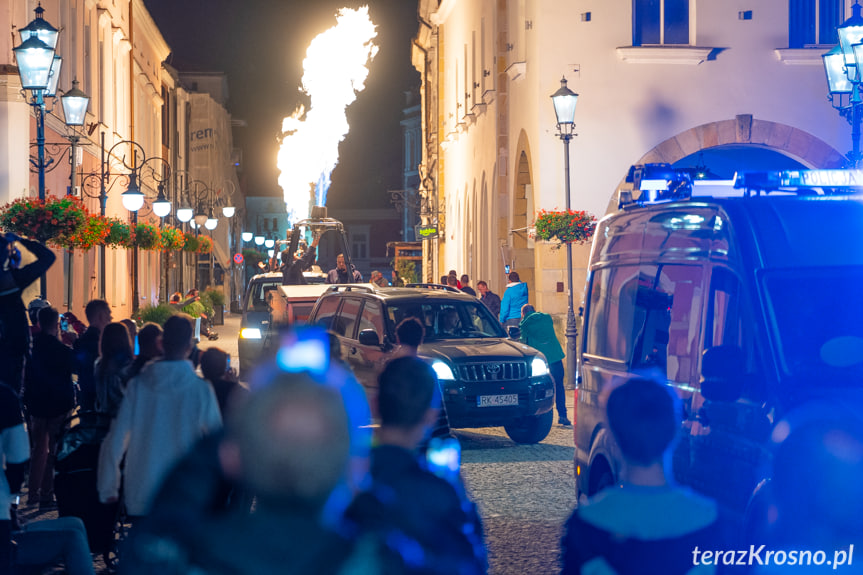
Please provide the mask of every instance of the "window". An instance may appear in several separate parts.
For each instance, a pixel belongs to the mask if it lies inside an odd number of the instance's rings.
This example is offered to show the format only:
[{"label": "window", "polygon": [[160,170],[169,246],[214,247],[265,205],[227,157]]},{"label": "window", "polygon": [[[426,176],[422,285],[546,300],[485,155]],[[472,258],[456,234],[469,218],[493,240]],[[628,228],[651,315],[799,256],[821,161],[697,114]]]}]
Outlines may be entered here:
[{"label": "window", "polygon": [[267,299],[270,293],[275,291],[282,282],[257,282],[252,284],[250,289],[246,307],[246,311],[267,312],[271,309]]},{"label": "window", "polygon": [[689,0],[633,0],[633,46],[656,45],[689,45]]},{"label": "window", "polygon": [[320,325],[329,330],[333,329],[332,324],[341,300],[340,298],[336,296],[322,298],[316,314],[315,321],[317,325]]},{"label": "window", "polygon": [[833,44],[837,43],[836,29],[844,20],[843,0],[789,0],[789,48],[802,48],[808,45]]},{"label": "window", "polygon": [[691,383],[698,359],[703,269],[699,266],[661,265],[615,266],[595,271],[592,279],[587,334],[586,353],[629,363],[633,370],[659,368],[671,382]]},{"label": "window", "polygon": [[353,298],[345,298],[344,303],[339,314],[338,320],[331,328],[336,334],[352,339],[354,338],[354,329],[356,325],[360,309],[361,300]]},{"label": "window", "polygon": [[368,241],[366,233],[353,233],[351,236],[351,249],[353,258],[359,259],[363,259],[367,258],[367,247]]},{"label": "window", "polygon": [[378,336],[379,343],[384,335],[383,318],[380,303],[373,300],[366,300],[362,313],[359,329],[360,331],[370,329],[374,330]]}]

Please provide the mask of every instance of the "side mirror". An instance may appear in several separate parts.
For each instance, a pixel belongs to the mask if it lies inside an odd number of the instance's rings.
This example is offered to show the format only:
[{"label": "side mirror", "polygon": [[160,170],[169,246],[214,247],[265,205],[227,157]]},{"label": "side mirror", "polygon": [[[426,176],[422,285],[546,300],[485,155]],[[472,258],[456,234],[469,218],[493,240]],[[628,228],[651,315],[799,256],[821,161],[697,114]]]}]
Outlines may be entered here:
[{"label": "side mirror", "polygon": [[702,356],[701,371],[701,393],[707,400],[722,402],[734,402],[741,396],[746,380],[746,362],[743,350],[736,346],[725,345],[715,347],[705,350]]},{"label": "side mirror", "polygon": [[374,329],[364,329],[359,332],[358,340],[361,345],[368,346],[381,346],[381,342],[379,337],[377,333]]},{"label": "side mirror", "polygon": [[508,334],[509,338],[515,340],[519,340],[520,338],[520,328],[516,326],[509,326],[507,329]]}]

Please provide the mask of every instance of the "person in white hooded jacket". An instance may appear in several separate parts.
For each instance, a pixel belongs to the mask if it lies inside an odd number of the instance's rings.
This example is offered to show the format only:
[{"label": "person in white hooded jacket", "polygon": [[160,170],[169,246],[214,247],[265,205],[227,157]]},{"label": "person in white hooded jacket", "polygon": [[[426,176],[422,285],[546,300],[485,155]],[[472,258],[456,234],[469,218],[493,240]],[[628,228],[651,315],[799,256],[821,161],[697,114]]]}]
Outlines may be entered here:
[{"label": "person in white hooded jacket", "polygon": [[[178,314],[168,319],[164,326],[163,336],[164,358],[150,363],[129,383],[117,415],[101,447],[99,459],[98,486],[100,500],[104,503],[117,502],[122,479],[124,502],[127,514],[133,519],[147,514],[152,500],[163,478],[175,462],[200,438],[221,428],[222,421],[215,393],[209,383],[196,375],[192,364],[187,358],[193,347],[193,326],[191,318],[185,314]],[[125,454],[125,465],[121,474],[120,464]]]}]

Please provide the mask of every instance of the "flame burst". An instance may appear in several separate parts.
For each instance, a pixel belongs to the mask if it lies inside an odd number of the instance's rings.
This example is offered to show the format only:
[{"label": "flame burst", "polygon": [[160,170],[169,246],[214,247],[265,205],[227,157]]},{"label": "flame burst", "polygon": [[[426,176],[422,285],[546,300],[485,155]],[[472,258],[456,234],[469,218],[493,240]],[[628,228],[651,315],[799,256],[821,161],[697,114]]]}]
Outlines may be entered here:
[{"label": "flame burst", "polygon": [[283,136],[278,156],[279,184],[283,191],[288,215],[292,223],[309,216],[311,185],[315,189],[314,205],[325,205],[331,173],[338,161],[338,146],[349,131],[345,110],[356,98],[358,92],[362,91],[369,72],[368,66],[378,50],[371,40],[377,35],[366,6],[356,10],[345,8],[338,11],[336,25],[316,37],[309,46],[303,64],[302,91],[310,96],[310,107],[307,112],[302,105],[290,116],[283,120],[282,129]]}]

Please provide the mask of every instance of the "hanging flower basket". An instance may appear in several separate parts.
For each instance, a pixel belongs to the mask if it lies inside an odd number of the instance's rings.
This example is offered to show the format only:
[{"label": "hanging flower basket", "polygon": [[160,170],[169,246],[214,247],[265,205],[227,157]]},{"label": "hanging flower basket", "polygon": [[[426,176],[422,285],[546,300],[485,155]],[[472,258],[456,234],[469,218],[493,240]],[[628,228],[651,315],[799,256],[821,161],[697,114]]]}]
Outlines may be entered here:
[{"label": "hanging flower basket", "polygon": [[70,196],[62,197],[49,197],[44,200],[32,198],[20,198],[4,206],[0,211],[0,228],[8,232],[13,232],[19,235],[33,238],[41,242],[45,242],[60,236],[68,237],[74,235],[86,223],[87,213],[83,203],[80,199]]},{"label": "hanging flower basket", "polygon": [[97,245],[103,244],[109,234],[111,228],[111,224],[107,218],[97,215],[88,215],[86,222],[77,232],[69,236],[59,236],[49,241],[49,243],[72,250],[74,249],[87,250]]},{"label": "hanging flower basket", "polygon": [[108,233],[104,241],[105,245],[114,248],[129,248],[134,247],[134,241],[131,226],[124,221],[114,218],[107,218],[109,228]]},{"label": "hanging flower basket", "polygon": [[543,240],[550,241],[558,240],[559,244],[574,243],[583,244],[591,239],[596,227],[596,220],[595,216],[585,211],[551,211],[541,210],[538,215],[535,223],[536,237]]},{"label": "hanging flower basket", "polygon": [[184,252],[194,253],[198,251],[200,244],[198,237],[190,233],[184,232],[184,244],[182,248]]},{"label": "hanging flower basket", "polygon": [[171,251],[183,249],[185,244],[185,237],[182,231],[173,227],[166,227],[161,230],[161,249]]},{"label": "hanging flower basket", "polygon": [[143,223],[139,223],[135,226],[134,231],[135,245],[141,249],[148,250],[157,250],[160,246],[160,233],[157,227],[150,224]]},{"label": "hanging flower basket", "polygon": [[209,237],[205,236],[198,236],[199,246],[197,252],[204,254],[209,254],[212,250],[213,245],[212,241]]}]

